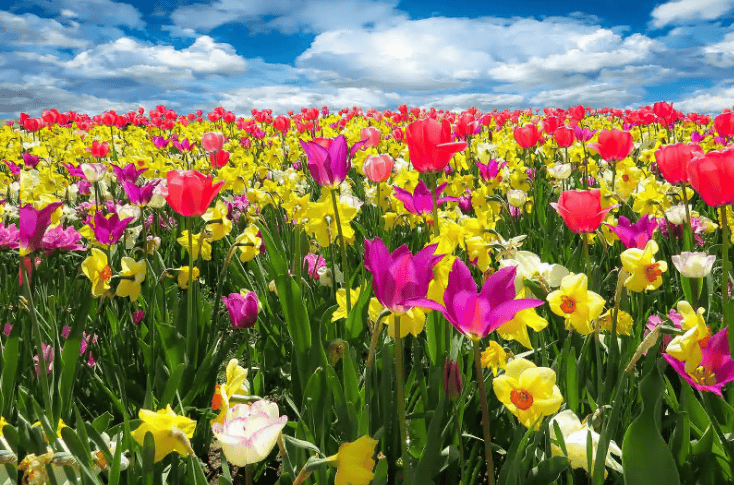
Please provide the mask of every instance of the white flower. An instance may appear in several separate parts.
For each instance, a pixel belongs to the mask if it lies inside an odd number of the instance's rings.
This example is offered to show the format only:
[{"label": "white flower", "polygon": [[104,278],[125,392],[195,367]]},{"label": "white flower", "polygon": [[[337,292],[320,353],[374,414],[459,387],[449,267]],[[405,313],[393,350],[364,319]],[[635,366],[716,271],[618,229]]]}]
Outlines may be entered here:
[{"label": "white flower", "polygon": [[507,191],[507,198],[510,205],[517,208],[522,208],[527,200],[527,194],[522,190],[516,190],[512,189]]},{"label": "white flower", "polygon": [[287,416],[279,416],[278,405],[261,399],[251,405],[245,404],[234,405],[227,413],[224,423],[216,423],[212,426],[212,430],[222,447],[223,454],[230,463],[240,467],[248,464],[262,461],[270,454],[287,422]]},{"label": "white flower", "polygon": [[[586,423],[582,424],[576,415],[572,410],[565,410],[552,418],[550,422],[550,434],[552,440],[557,440],[554,423],[558,423],[565,445],[572,468],[583,468],[589,473],[587,454],[587,440],[590,432],[592,439],[592,467],[596,457],[597,449],[599,443],[600,435],[588,427]],[[622,451],[615,442],[610,441],[606,458],[606,465],[612,469],[622,473],[622,466],[612,455],[621,457]],[[552,443],[551,450],[553,456],[564,456],[562,448]]]},{"label": "white flower", "polygon": [[101,163],[82,163],[81,168],[87,181],[91,183],[95,183],[100,181],[105,178],[107,168],[105,164]]},{"label": "white flower", "polygon": [[711,271],[714,263],[716,259],[716,255],[708,255],[702,252],[683,252],[679,255],[675,255],[671,258],[674,265],[682,275],[688,278],[702,278],[708,275]]},{"label": "white flower", "polygon": [[121,220],[131,217],[134,219],[129,223],[134,223],[141,217],[142,213],[141,208],[135,205],[130,204],[126,204],[126,205],[119,207],[116,211],[119,218]]},{"label": "white flower", "polygon": [[[685,224],[686,218],[685,220],[686,213],[685,209],[685,205],[679,204],[672,207],[665,211],[665,214],[667,218],[672,224],[681,225]],[[691,209],[689,204],[689,214]]]},{"label": "white flower", "polygon": [[572,171],[572,165],[569,163],[557,163],[552,167],[548,167],[548,171],[550,175],[554,178],[558,180],[565,180],[571,175]]},{"label": "white flower", "polygon": [[154,189],[152,197],[149,203],[148,202],[148,207],[157,208],[163,208],[166,204],[166,197],[168,194],[167,184],[166,179],[161,179]]},{"label": "white flower", "polygon": [[543,263],[536,254],[528,251],[516,251],[512,258],[504,259],[500,260],[500,268],[515,266],[517,269],[515,281],[516,292],[518,292],[524,288],[524,279],[536,280],[541,282],[550,288],[555,288],[560,286],[562,279],[570,273],[563,265]]}]

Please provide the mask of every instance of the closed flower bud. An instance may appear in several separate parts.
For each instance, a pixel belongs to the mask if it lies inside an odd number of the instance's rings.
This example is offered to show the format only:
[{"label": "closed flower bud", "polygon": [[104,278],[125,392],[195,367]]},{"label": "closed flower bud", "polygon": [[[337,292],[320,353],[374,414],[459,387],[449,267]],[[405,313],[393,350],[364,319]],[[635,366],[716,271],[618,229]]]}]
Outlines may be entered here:
[{"label": "closed flower bud", "polygon": [[457,399],[461,394],[463,390],[463,384],[460,370],[457,361],[450,359],[445,363],[444,374],[444,390],[447,396],[453,399]]}]

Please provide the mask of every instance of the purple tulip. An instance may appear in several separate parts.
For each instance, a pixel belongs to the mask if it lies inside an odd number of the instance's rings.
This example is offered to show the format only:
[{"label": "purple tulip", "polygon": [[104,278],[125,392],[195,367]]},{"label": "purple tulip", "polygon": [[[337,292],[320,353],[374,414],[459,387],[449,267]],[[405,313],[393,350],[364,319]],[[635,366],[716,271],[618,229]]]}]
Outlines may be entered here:
[{"label": "purple tulip", "polygon": [[[420,181],[412,194],[408,191],[399,187],[394,187],[394,197],[403,202],[406,210],[417,215],[424,214],[430,214],[433,209],[433,200],[431,192],[423,181]],[[444,183],[437,187],[436,194],[438,206],[447,201],[458,201],[458,197],[448,197],[438,198],[446,187],[448,183]]]},{"label": "purple tulip", "polygon": [[32,169],[36,167],[39,162],[39,157],[37,156],[31,155],[31,154],[27,152],[23,154],[23,160],[26,167]]},{"label": "purple tulip", "polygon": [[486,165],[479,162],[475,162],[479,169],[480,177],[485,181],[490,181],[495,179],[499,174],[501,170],[508,162],[498,163],[495,159],[491,159]]},{"label": "purple tulip", "polygon": [[4,225],[0,225],[0,248],[18,249],[20,241],[20,234],[18,229],[15,225],[11,224],[6,226]]},{"label": "purple tulip", "polygon": [[39,211],[31,204],[27,204],[20,209],[20,225],[19,229],[20,235],[20,247],[21,255],[28,254],[41,247],[41,243],[45,232],[50,224],[51,216],[56,209],[62,205],[62,202],[56,202],[48,205]]},{"label": "purple tulip", "polygon": [[69,173],[70,176],[75,177],[84,178],[84,174],[82,168],[81,170],[81,166],[76,166],[67,163],[61,162],[61,165],[65,167]]},{"label": "purple tulip", "polygon": [[60,224],[54,228],[48,230],[44,235],[39,248],[46,250],[47,255],[55,250],[78,251],[86,251],[85,245],[79,244],[83,236],[72,226],[68,226],[65,230]]},{"label": "purple tulip", "polygon": [[255,292],[250,291],[244,296],[240,293],[232,293],[226,297],[222,296],[222,300],[229,313],[231,323],[234,328],[243,329],[252,327],[257,319],[258,313],[258,298]]},{"label": "purple tulip", "polygon": [[140,207],[145,206],[149,203],[152,198],[155,189],[160,181],[160,178],[140,186],[136,185],[134,182],[126,181],[122,181],[122,187],[131,203]]},{"label": "purple tulip", "polygon": [[318,270],[326,266],[326,261],[324,257],[313,253],[309,253],[304,256],[303,261],[303,268],[311,278],[315,280],[319,278]]},{"label": "purple tulip", "polygon": [[357,143],[348,151],[346,139],[344,134],[332,139],[317,138],[310,142],[300,141],[302,147],[307,156],[308,168],[315,181],[321,186],[333,187],[341,183],[345,178],[351,166],[350,157],[364,144],[363,140]]},{"label": "purple tulip", "polygon": [[580,141],[586,142],[592,139],[597,130],[590,130],[587,128],[581,128],[578,126],[573,127],[576,138]]},{"label": "purple tulip", "polygon": [[109,219],[105,217],[102,211],[98,211],[94,216],[94,230],[95,238],[102,244],[110,245],[115,244],[118,242],[128,224],[133,220],[133,216],[120,221],[118,214],[113,214]]},{"label": "purple tulip", "polygon": [[475,340],[485,337],[505,323],[511,320],[519,311],[539,306],[543,304],[542,300],[530,299],[515,299],[516,293],[514,282],[516,274],[516,266],[503,268],[490,277],[479,292],[469,269],[462,260],[456,259],[449,275],[447,287],[444,294],[445,307],[438,308],[450,323],[461,333]]},{"label": "purple tulip", "polygon": [[642,217],[636,223],[631,224],[628,218],[620,215],[617,227],[608,225],[609,229],[615,233],[620,239],[627,249],[634,248],[643,249],[652,236],[653,232],[658,226],[656,220],[648,215]]},{"label": "purple tulip", "polygon": [[403,313],[413,307],[424,307],[438,310],[442,308],[439,304],[426,298],[429,284],[433,277],[433,267],[442,259],[444,255],[434,255],[437,244],[426,247],[413,256],[406,244],[402,245],[391,254],[380,238],[376,238],[372,241],[365,240],[365,268],[373,274],[373,288],[376,298],[387,308],[394,313]]},{"label": "purple tulip", "polygon": [[11,173],[15,175],[19,175],[21,171],[21,167],[13,162],[8,160],[3,160],[2,162],[6,164],[6,166],[10,169]]},{"label": "purple tulip", "polygon": [[143,173],[148,169],[137,169],[135,163],[129,163],[123,168],[113,165],[112,167],[114,172],[117,177],[119,183],[123,183],[127,182],[135,184],[138,179],[142,173]]},{"label": "purple tulip", "polygon": [[666,353],[664,357],[673,368],[693,387],[698,390],[712,392],[723,398],[721,390],[725,384],[734,380],[734,362],[731,358],[731,354],[728,342],[728,327],[711,336],[706,346],[702,348],[702,359],[700,365],[695,371],[696,375],[692,376],[685,371],[685,363],[674,358]]}]

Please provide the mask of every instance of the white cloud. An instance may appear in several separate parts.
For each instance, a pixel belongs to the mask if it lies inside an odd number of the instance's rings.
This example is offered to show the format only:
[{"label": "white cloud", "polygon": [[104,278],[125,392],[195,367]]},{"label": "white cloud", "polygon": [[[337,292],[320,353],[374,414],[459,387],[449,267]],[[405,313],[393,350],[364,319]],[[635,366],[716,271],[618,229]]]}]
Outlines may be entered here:
[{"label": "white cloud", "polygon": [[170,15],[175,26],[206,32],[224,24],[236,22],[241,23],[251,32],[258,32],[275,30],[289,34],[299,32],[322,32],[335,29],[357,27],[368,24],[389,22],[401,18],[406,18],[405,14],[396,10],[397,0],[347,0],[336,2],[325,0],[271,0],[266,2],[255,0],[217,0],[209,4],[200,3],[179,7]]},{"label": "white cloud", "polygon": [[73,21],[68,27],[52,19],[45,19],[29,13],[17,15],[4,11],[0,11],[0,23],[3,27],[0,31],[0,41],[4,44],[10,46],[42,46],[62,48],[81,48],[90,45],[88,41],[76,37],[79,32],[79,24]]},{"label": "white cloud", "polygon": [[501,109],[519,107],[525,105],[524,96],[517,94],[471,93],[461,93],[463,94],[430,95],[420,98],[412,98],[411,101],[423,108],[427,108],[434,107],[438,109],[447,109],[456,112],[460,112],[471,107],[476,107],[483,111],[488,111],[496,108]]},{"label": "white cloud", "polygon": [[566,89],[562,88],[542,91],[531,97],[530,102],[532,106],[542,107],[549,106],[560,107],[580,104],[598,107],[606,106],[617,107],[638,104],[641,102],[642,98],[641,94],[635,94],[624,88],[610,84],[604,83],[588,84]]},{"label": "white cloud", "polygon": [[660,28],[670,24],[675,24],[695,20],[714,20],[721,17],[734,8],[734,0],[673,0],[655,7],[651,13],[652,20],[651,23],[653,27]]},{"label": "white cloud", "polygon": [[122,102],[74,92],[58,87],[66,83],[61,79],[45,79],[44,83],[32,82],[18,83],[0,82],[0,114],[11,114],[16,117],[20,111],[39,114],[45,109],[54,107],[63,112],[71,110],[81,113],[97,114],[107,110],[114,109],[120,112],[125,112],[136,109],[142,103],[128,102]]},{"label": "white cloud", "polygon": [[687,97],[681,100],[675,101],[675,108],[685,112],[694,112],[708,114],[716,114],[720,113],[727,108],[732,109],[734,106],[734,84],[727,87],[720,87],[696,91]]},{"label": "white cloud", "polygon": [[169,81],[170,76],[181,78],[191,77],[195,73],[229,75],[243,72],[246,68],[246,60],[236,53],[233,47],[228,44],[216,43],[211,37],[201,36],[196,39],[192,45],[184,49],[178,50],[171,46],[154,46],[144,44],[132,38],[122,37],[113,42],[100,45],[80,53],[69,61],[57,63],[70,75],[91,78],[130,77],[156,78]]},{"label": "white cloud", "polygon": [[706,46],[703,49],[706,61],[710,64],[717,67],[726,68],[734,66],[734,32],[731,32],[726,35],[722,41],[717,43]]}]

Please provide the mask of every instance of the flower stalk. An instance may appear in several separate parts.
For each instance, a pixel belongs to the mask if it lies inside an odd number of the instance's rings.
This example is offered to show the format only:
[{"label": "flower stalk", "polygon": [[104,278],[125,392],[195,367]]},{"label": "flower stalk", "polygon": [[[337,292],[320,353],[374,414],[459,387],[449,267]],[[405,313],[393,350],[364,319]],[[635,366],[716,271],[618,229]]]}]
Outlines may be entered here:
[{"label": "flower stalk", "polygon": [[490,485],[495,485],[494,463],[491,448],[491,438],[488,406],[481,362],[481,354],[479,340],[473,339],[474,351],[474,359],[477,376],[478,388],[482,413],[482,423],[486,463],[487,465],[487,472]]}]

